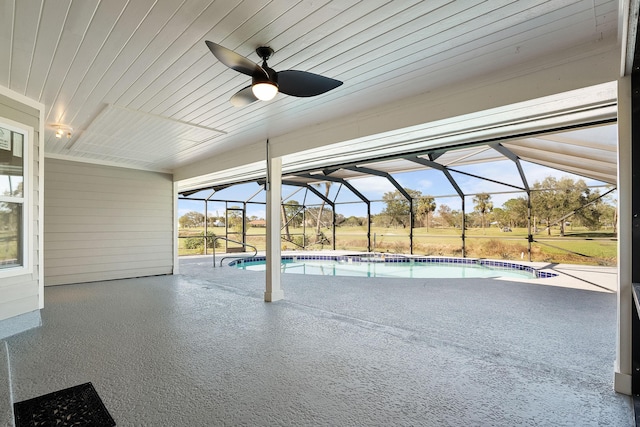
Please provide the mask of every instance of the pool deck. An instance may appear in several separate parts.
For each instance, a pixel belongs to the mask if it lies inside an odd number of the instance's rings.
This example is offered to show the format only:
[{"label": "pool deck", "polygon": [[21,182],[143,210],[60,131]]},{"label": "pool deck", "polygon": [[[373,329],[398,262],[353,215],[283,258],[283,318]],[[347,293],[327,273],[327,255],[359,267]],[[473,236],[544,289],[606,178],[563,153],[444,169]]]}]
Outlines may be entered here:
[{"label": "pool deck", "polygon": [[263,302],[265,272],[242,271],[227,267],[212,267],[212,257],[181,258],[181,274],[51,287],[46,288],[42,327],[5,339],[11,375],[11,394],[17,402],[91,380],[118,426],[221,425],[273,426],[419,426],[634,426],[631,398],[613,392],[613,363],[615,359],[616,300],[615,289],[615,269],[564,265],[539,265],[562,274],[558,278],[520,281],[491,279],[391,279],[282,275],[285,299],[274,303]]}]

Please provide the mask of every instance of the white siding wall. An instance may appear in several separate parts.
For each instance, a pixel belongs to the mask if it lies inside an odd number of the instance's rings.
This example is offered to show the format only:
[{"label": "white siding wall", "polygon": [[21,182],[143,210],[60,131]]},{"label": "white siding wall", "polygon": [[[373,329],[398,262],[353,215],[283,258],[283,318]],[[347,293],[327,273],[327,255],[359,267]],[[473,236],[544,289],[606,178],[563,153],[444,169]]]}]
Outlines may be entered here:
[{"label": "white siding wall", "polygon": [[166,274],[173,273],[173,186],[172,175],[47,158],[45,162],[45,238],[44,242],[45,276],[45,286],[93,281]]},{"label": "white siding wall", "polygon": [[31,157],[32,195],[31,207],[33,211],[33,219],[32,228],[34,235],[30,256],[33,268],[31,274],[0,278],[0,320],[7,319],[22,314],[34,311],[40,308],[39,266],[38,229],[39,231],[38,213],[39,209],[38,202],[40,180],[38,179],[39,169],[39,142],[40,120],[40,110],[32,106],[23,103],[13,98],[8,92],[3,90],[7,95],[0,94],[0,117],[6,118],[13,121],[34,128],[34,150]]}]

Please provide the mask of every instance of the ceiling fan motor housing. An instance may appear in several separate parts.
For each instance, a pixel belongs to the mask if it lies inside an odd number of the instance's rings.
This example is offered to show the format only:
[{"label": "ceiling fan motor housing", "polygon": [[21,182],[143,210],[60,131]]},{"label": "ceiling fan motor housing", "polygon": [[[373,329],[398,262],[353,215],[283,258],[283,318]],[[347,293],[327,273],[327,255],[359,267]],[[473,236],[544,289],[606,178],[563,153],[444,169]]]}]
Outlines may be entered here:
[{"label": "ceiling fan motor housing", "polygon": [[257,55],[265,61],[266,61],[274,54],[274,50],[272,48],[263,46],[262,47],[258,47],[256,50]]},{"label": "ceiling fan motor housing", "polygon": [[252,84],[255,84],[268,81],[278,86],[278,79],[276,71],[271,68],[267,65],[267,60],[273,55],[274,51],[271,47],[260,47],[256,49],[256,52],[263,60],[261,67],[268,75],[268,80],[265,80],[263,73],[255,73],[252,77]]}]

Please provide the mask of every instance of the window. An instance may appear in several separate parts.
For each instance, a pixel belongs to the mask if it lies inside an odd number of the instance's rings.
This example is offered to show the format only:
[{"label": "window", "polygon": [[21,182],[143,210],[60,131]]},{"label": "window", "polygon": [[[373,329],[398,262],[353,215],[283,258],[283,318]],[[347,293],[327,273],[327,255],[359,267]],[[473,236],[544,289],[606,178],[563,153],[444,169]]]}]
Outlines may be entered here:
[{"label": "window", "polygon": [[30,193],[29,192],[29,158],[29,132],[0,119],[0,277],[17,274],[25,274],[30,265],[28,257],[29,235],[29,223],[28,218]]}]

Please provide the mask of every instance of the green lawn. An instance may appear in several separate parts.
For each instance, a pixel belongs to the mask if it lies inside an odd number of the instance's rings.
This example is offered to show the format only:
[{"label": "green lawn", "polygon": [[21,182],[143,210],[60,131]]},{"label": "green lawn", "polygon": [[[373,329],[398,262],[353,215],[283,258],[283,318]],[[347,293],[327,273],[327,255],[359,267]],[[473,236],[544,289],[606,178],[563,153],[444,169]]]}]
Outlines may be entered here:
[{"label": "green lawn", "polygon": [[[534,234],[531,253],[533,261],[588,264],[595,265],[615,265],[617,261],[617,238],[611,230],[591,231],[584,229],[567,229],[564,237],[559,236],[559,230],[553,229],[550,237],[546,231]],[[527,228],[516,228],[509,232],[503,232],[496,227],[483,229],[468,229],[465,234],[466,240],[466,256],[515,260],[528,258]],[[414,255],[462,256],[461,230],[452,228],[414,228],[413,233]],[[409,253],[409,229],[372,227],[371,232],[372,250],[380,252],[401,253]],[[366,227],[336,227],[336,249],[360,251],[367,251]],[[307,250],[331,249],[332,229],[322,229],[325,240],[316,243],[315,228],[290,228],[291,239],[298,243],[302,243],[303,230],[306,234]],[[247,243],[254,245],[260,250],[265,250],[265,228],[248,228],[247,233]],[[203,254],[202,244],[197,248],[187,248],[187,238],[179,238],[179,255]],[[180,230],[180,236],[195,238],[203,235],[204,229]],[[208,232],[224,237],[224,227],[211,227]],[[283,240],[282,249],[301,249],[297,245]],[[216,252],[224,252],[224,242],[218,241]],[[240,239],[239,235],[234,235],[233,240]],[[204,242],[201,236],[198,241]]]}]

